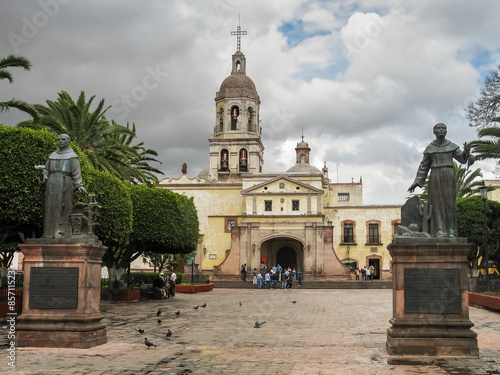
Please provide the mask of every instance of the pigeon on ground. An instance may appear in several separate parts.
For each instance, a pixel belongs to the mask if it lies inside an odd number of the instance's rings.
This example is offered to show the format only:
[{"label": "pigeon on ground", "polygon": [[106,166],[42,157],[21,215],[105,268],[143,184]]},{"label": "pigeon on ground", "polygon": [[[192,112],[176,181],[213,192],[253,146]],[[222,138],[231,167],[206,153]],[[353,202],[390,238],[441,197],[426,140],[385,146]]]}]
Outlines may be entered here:
[{"label": "pigeon on ground", "polygon": [[293,305],[294,304],[298,301],[292,301]]},{"label": "pigeon on ground", "polygon": [[193,308],[196,310],[198,310],[200,306],[199,305]]},{"label": "pigeon on ground", "polygon": [[178,316],[180,315],[180,310],[179,309],[178,311],[174,313]]},{"label": "pigeon on ground", "polygon": [[205,303],[202,305],[200,306],[203,308],[204,308],[208,305]]},{"label": "pigeon on ground", "polygon": [[142,334],[146,331],[145,330],[137,328],[135,330],[139,332],[141,334]]},{"label": "pigeon on ground", "polygon": [[254,325],[254,328],[261,328],[261,326],[265,323],[266,323],[265,321],[261,322],[256,321]]},{"label": "pigeon on ground", "polygon": [[161,319],[159,319],[157,320],[158,324],[161,324],[162,323]]},{"label": "pigeon on ground", "polygon": [[242,306],[242,302],[239,302],[239,305]]},{"label": "pigeon on ground", "polygon": [[145,338],[145,344],[149,350],[149,347],[153,346],[157,347],[158,346],[154,344],[147,340],[149,339]]},{"label": "pigeon on ground", "polygon": [[161,308],[158,308],[157,315],[157,317],[159,317],[162,311]]},{"label": "pigeon on ground", "polygon": [[167,338],[170,338],[172,335],[172,333],[170,329],[168,329],[168,331],[166,335]]}]

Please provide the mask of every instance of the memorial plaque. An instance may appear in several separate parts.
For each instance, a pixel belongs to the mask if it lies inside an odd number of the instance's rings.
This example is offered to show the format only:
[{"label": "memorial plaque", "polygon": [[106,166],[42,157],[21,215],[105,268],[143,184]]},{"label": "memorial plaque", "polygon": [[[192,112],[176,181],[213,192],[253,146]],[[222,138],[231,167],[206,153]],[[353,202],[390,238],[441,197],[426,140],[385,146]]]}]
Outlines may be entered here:
[{"label": "memorial plaque", "polygon": [[461,299],[460,269],[404,269],[404,293],[405,313],[429,314],[454,313],[461,313],[462,306]]},{"label": "memorial plaque", "polygon": [[78,291],[79,267],[31,267],[30,278],[29,307],[31,309],[77,309],[78,303]]}]

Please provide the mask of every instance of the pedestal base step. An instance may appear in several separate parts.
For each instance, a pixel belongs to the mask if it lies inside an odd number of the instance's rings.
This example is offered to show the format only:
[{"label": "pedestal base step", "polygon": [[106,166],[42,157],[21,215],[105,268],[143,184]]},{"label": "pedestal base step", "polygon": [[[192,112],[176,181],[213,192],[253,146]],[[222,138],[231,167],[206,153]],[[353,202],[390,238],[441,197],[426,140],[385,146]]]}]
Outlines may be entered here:
[{"label": "pedestal base step", "polygon": [[51,331],[16,331],[16,345],[20,347],[39,347],[62,348],[74,348],[87,349],[107,342],[106,329],[99,329],[99,330],[84,332],[73,332]]},{"label": "pedestal base step", "polygon": [[425,356],[479,356],[479,351],[477,344],[477,339],[472,337],[458,338],[428,337],[395,337],[388,334],[386,346],[387,351],[390,355]]}]

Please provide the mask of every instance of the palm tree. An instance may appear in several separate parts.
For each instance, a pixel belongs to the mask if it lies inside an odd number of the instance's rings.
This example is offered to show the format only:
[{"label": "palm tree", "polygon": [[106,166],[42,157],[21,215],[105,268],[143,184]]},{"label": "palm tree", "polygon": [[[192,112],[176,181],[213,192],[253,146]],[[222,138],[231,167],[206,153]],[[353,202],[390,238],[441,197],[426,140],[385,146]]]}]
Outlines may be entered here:
[{"label": "palm tree", "polygon": [[[91,112],[90,108],[95,97],[93,95],[87,103],[83,90],[75,103],[67,91],[60,91],[57,101],[46,101],[47,106],[39,105],[33,105],[39,114],[38,120],[30,120],[19,123],[18,127],[44,128],[56,134],[68,134],[72,139],[82,150],[96,169],[106,171],[125,181],[130,181],[132,177],[140,176],[139,181],[147,180],[144,171],[160,172],[148,165],[146,161],[157,161],[153,159],[141,159],[141,151],[142,143],[137,146],[129,145],[135,136],[135,124],[133,129],[118,124],[114,121],[110,121],[105,117],[105,113],[111,107],[104,108],[104,99],[99,102],[95,110]],[[157,181],[156,177],[152,179]]]},{"label": "palm tree", "polygon": [[[162,163],[151,156],[158,156],[157,152],[151,149],[146,149],[143,142],[131,147],[136,151],[136,156],[130,158],[131,163],[129,173],[130,171],[130,179],[144,183],[151,182],[158,183],[158,179],[154,173],[162,174],[164,173],[153,167],[147,162],[153,161],[161,164]],[[136,127],[134,122],[133,124],[132,135],[128,134],[117,135],[117,142],[121,145],[130,146],[132,141],[136,136]],[[127,129],[130,129],[129,123],[127,123]]]},{"label": "palm tree", "polygon": [[[497,159],[497,165],[500,165],[500,128],[493,126],[491,127],[486,127],[478,130],[478,135],[480,139],[475,141],[471,142],[471,147],[472,146],[476,154],[476,158],[480,160],[489,159]],[[493,120],[500,123],[500,119]],[[481,138],[489,137],[486,139],[481,139]]]},{"label": "palm tree", "polygon": [[[119,172],[123,180],[142,183],[158,183],[158,179],[154,173],[164,174],[147,163],[151,161],[162,163],[151,156],[158,156],[157,152],[153,150],[144,148],[143,142],[136,145],[131,144],[136,135],[136,127],[134,122],[131,130],[128,122],[126,128],[131,132],[127,133],[116,133],[110,134],[103,138],[104,144],[114,144],[113,148],[107,151],[110,155],[121,156],[124,163],[119,163]],[[113,126],[120,126],[113,119],[112,121]],[[109,162],[108,167],[113,169],[113,164]]]},{"label": "palm tree", "polygon": [[[14,67],[20,67],[26,70],[30,71],[31,64],[29,60],[20,56],[10,55],[5,57],[0,60],[0,79],[7,79],[11,84],[13,81],[13,75],[6,69]],[[37,118],[37,113],[35,109],[29,104],[23,101],[14,98],[8,101],[0,102],[0,113],[8,110],[11,108],[15,108],[20,110],[29,114],[34,118]]]},{"label": "palm tree", "polygon": [[462,198],[471,196],[479,193],[479,187],[482,186],[482,182],[479,178],[483,176],[482,172],[480,168],[474,170],[470,170],[462,165],[454,162],[453,166],[456,185],[456,198]]}]

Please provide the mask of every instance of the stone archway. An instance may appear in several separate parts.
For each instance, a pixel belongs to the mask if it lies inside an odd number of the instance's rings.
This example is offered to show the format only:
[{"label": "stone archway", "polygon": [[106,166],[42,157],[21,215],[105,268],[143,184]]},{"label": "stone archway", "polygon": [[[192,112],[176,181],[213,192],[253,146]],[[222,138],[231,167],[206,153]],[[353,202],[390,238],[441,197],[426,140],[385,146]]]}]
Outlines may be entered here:
[{"label": "stone archway", "polygon": [[267,258],[267,264],[264,265],[268,270],[273,266],[279,264],[283,267],[289,267],[299,269],[304,269],[304,255],[303,244],[298,240],[286,237],[279,237],[277,238],[272,238],[264,241],[261,245],[261,256]]}]

